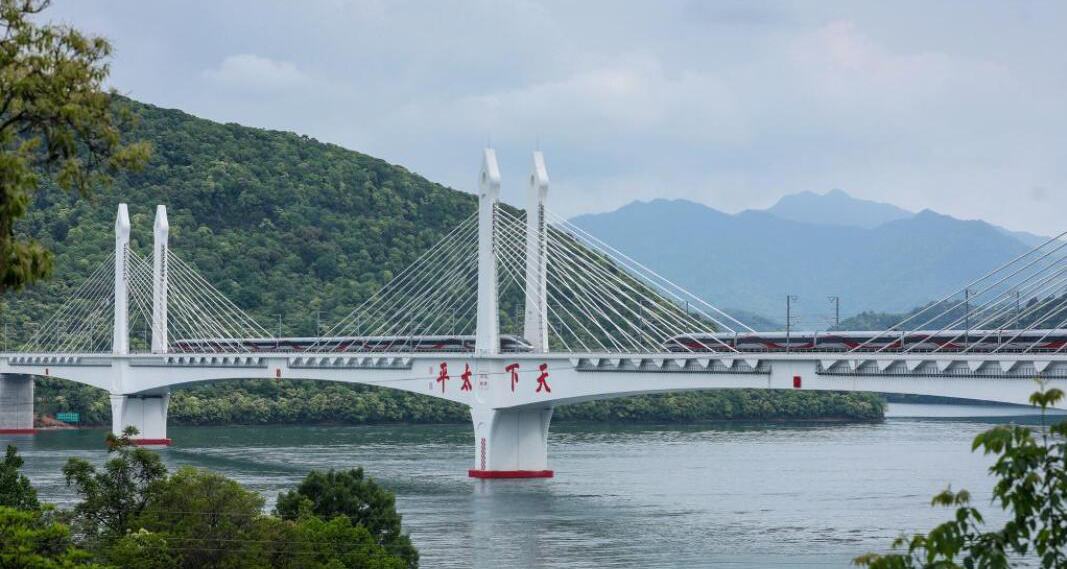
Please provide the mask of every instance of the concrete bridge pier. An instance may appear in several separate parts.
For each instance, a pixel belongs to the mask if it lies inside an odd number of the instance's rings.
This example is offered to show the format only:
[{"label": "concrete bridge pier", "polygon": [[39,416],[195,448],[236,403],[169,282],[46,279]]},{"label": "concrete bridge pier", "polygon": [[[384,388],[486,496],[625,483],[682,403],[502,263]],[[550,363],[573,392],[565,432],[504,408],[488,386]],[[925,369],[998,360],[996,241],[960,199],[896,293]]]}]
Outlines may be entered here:
[{"label": "concrete bridge pier", "polygon": [[547,468],[547,445],[549,426],[553,411],[552,407],[499,409],[472,407],[471,411],[475,434],[474,468],[469,471],[469,476],[476,478],[545,478],[553,476],[553,471]]},{"label": "concrete bridge pier", "polygon": [[34,379],[32,375],[12,374],[0,374],[0,434],[34,434],[36,431],[34,427]]},{"label": "concrete bridge pier", "polygon": [[129,395],[115,394],[110,395],[112,410],[112,433],[119,437],[127,426],[132,426],[138,429],[138,436],[132,441],[136,444],[147,446],[167,446],[171,444],[171,440],[167,436],[167,418],[170,395],[169,389],[154,392]]}]

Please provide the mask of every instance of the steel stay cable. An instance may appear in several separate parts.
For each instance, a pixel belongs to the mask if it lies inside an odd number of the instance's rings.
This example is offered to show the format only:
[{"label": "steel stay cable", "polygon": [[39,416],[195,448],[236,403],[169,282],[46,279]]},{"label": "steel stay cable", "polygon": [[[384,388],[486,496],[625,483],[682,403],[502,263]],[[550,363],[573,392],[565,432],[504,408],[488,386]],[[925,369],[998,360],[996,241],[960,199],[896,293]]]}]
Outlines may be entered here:
[{"label": "steel stay cable", "polygon": [[[59,322],[66,321],[67,326],[57,326],[51,333],[54,337],[49,349],[58,352],[77,351],[85,342],[78,338],[83,334],[91,335],[92,329],[101,323],[96,319],[102,311],[106,311],[106,306],[114,300],[108,296],[112,293],[112,283],[103,278],[99,278],[97,283],[89,293],[88,297],[77,299],[71,312],[67,313]],[[93,350],[91,343],[87,349]]]},{"label": "steel stay cable", "polygon": [[[556,270],[552,273],[556,278],[550,278],[546,280],[546,286],[549,290],[550,298],[554,287],[556,294],[556,300],[560,310],[583,329],[589,337],[598,343],[604,352],[626,352],[625,348],[615,334],[611,334],[601,323],[601,318],[592,313],[599,309],[588,299],[588,293],[575,289],[572,285],[577,286],[567,272],[562,259],[550,249],[549,253],[549,262]],[[601,331],[598,335],[585,325],[586,321]],[[630,341],[631,345],[636,345],[627,333],[623,333],[624,338]],[[580,318],[574,314],[575,309],[585,318]],[[608,347],[601,339],[604,339],[614,347]]]},{"label": "steel stay cable", "polygon": [[257,330],[259,326],[224,296],[208,284],[188,265],[178,261],[168,275],[168,285],[174,283],[179,291],[186,296],[187,305],[197,308],[193,311],[196,316],[188,315],[195,323],[196,318],[203,318],[203,324],[215,329],[220,339],[224,339],[234,344],[234,351],[241,351],[240,344],[232,341],[247,338],[271,338],[270,334],[261,329]]},{"label": "steel stay cable", "polygon": [[[669,299],[663,298],[663,294],[668,295],[678,302],[683,302],[690,306],[690,301],[683,298],[648,275],[642,274],[642,270],[649,272],[697,302],[690,307],[699,315],[709,320],[714,324],[736,334],[737,330],[699,308],[701,303],[731,320],[736,319],[651,270],[600,241],[605,247],[614,251],[640,267],[640,269],[619,259],[590,241],[568,230],[550,226],[550,231],[554,231],[567,238],[551,240],[570,243],[577,250],[587,251],[589,256],[594,252],[610,262],[614,266],[618,267],[620,271],[630,276],[671,304]],[[715,338],[717,342],[732,350],[728,345]],[[747,325],[742,324],[743,327],[750,330]],[[580,228],[572,227],[580,231]]]},{"label": "steel stay cable", "polygon": [[186,278],[190,278],[195,283],[199,283],[203,290],[208,294],[209,298],[214,297],[223,308],[228,310],[241,321],[243,321],[245,326],[257,336],[264,338],[272,338],[271,334],[261,326],[245,312],[208,282],[190,265],[177,256],[172,250],[168,248],[168,267],[177,265],[180,269],[184,269]]},{"label": "steel stay cable", "polygon": [[[423,279],[419,281],[413,281],[414,287],[409,298],[397,295],[392,296],[400,300],[390,300],[391,304],[387,306],[379,315],[380,321],[377,327],[372,331],[371,336],[387,334],[390,327],[395,325],[395,318],[411,309],[412,303],[417,304],[428,300],[430,296],[441,289],[434,289],[435,283],[432,279]],[[467,252],[462,249],[462,243],[457,242],[455,247],[450,251],[449,256],[438,260],[446,269],[446,281],[456,278],[461,274],[467,261]],[[436,268],[428,264],[426,269],[418,271],[420,276],[425,272],[431,272]]]},{"label": "steel stay cable", "polygon": [[168,294],[168,326],[173,323],[176,334],[169,334],[173,341],[185,339],[192,341],[198,340],[205,345],[213,347],[214,351],[219,352],[225,351],[223,345],[218,341],[223,339],[221,334],[209,324],[198,320],[194,315],[204,314],[204,309],[192,299],[188,298],[182,287],[175,281],[171,281]]},{"label": "steel stay cable", "polygon": [[96,295],[92,298],[79,299],[76,310],[65,315],[59,320],[60,324],[53,328],[49,335],[48,343],[42,345],[43,351],[66,352],[81,346],[80,337],[98,324],[96,317],[101,311],[100,305],[107,304],[106,294],[107,282],[100,284],[98,288],[106,291],[102,294]]},{"label": "steel stay cable", "polygon": [[[560,297],[570,300],[572,306],[580,311],[587,321],[591,323],[601,330],[602,336],[614,345],[619,352],[623,351],[622,347],[608,331],[601,326],[598,319],[587,311],[588,306],[584,298],[571,288],[567,282],[561,279],[551,279],[546,275],[546,292],[551,298],[552,294],[551,289],[555,288],[558,295],[556,300],[560,310],[583,329],[590,338],[598,344],[604,352],[613,352],[600,339],[601,337],[589,330],[581,318],[576,317],[567,311],[567,304],[561,301]],[[548,257],[545,267],[552,266],[559,267],[560,260],[553,261],[552,250],[547,247],[545,252]],[[573,331],[564,318],[560,318],[561,323],[573,333]],[[580,335],[574,334],[575,338],[588,350]],[[569,294],[562,289],[560,285],[568,289]],[[547,305],[551,307],[551,301]],[[558,315],[558,311],[552,311]]]},{"label": "steel stay cable", "polygon": [[210,342],[215,338],[221,341],[213,342],[216,347],[225,351],[224,346],[232,338],[223,323],[218,321],[212,314],[213,310],[219,310],[218,306],[196,294],[196,284],[183,273],[183,269],[176,265],[168,276],[168,316],[172,313],[171,306],[175,309],[173,313],[177,322],[183,322],[188,332],[194,335],[188,339],[200,339]]},{"label": "steel stay cable", "polygon": [[[589,251],[576,251],[578,256],[594,278],[599,275],[600,281],[612,279],[641,298],[635,302],[644,308],[642,301],[648,301],[654,309],[659,309],[666,318],[653,313],[652,315],[664,324],[668,333],[664,338],[665,340],[673,336],[684,336],[709,349],[713,347],[697,338],[692,333],[693,329],[699,330],[701,322],[688,316],[682,318],[680,309],[664,297],[650,296],[635,288],[620,276],[613,274],[593,258]],[[712,334],[712,338],[722,346],[731,351],[736,350]],[[677,330],[671,332],[670,327],[681,325]],[[686,346],[682,346],[689,351],[693,351]],[[650,294],[656,294],[650,289]],[[629,299],[634,300],[630,296],[626,295]]]},{"label": "steel stay cable", "polygon": [[[960,289],[923,309],[886,330],[871,338],[849,351],[854,352],[861,349],[871,342],[892,331],[904,330],[900,327],[937,306],[955,297],[962,292],[969,290],[973,286],[989,278],[1026,257],[1038,251],[1048,244],[1066,235],[1067,230],[1056,237],[1050,239],[1041,245],[999,266],[983,276],[971,282]],[[1044,259],[1066,246],[1067,242],[1063,242],[1057,247],[1025,265],[1011,274],[990,286],[996,286],[1006,279],[1014,276],[1023,270]],[[923,326],[947,312],[943,312],[929,319],[919,326]]]},{"label": "steel stay cable", "polygon": [[[1014,273],[997,281],[978,292],[974,297],[967,297],[968,300],[960,301],[924,322],[921,326],[926,326],[942,316],[946,315],[966,302],[971,298],[976,298],[992,288],[1001,284],[1006,280],[1015,276],[1020,272],[1028,268],[1033,264],[1041,260],[1042,257],[1026,265],[1019,269]],[[937,334],[935,332],[927,335],[920,342],[925,342]],[[875,351],[876,354],[886,349],[887,345]],[[917,330],[912,331],[921,334],[924,332]],[[1067,246],[1067,242],[1060,246]]]},{"label": "steel stay cable", "polygon": [[214,346],[217,352],[227,352],[225,344],[228,339],[227,334],[222,325],[212,317],[209,308],[198,301],[192,289],[195,285],[183,273],[183,269],[176,265],[168,276],[168,316],[176,325],[179,329],[178,339],[182,337],[182,328],[190,341],[197,339]]},{"label": "steel stay cable", "polygon": [[[1067,304],[1067,295],[1056,298],[1060,301],[1044,316],[1027,327],[1026,331],[1030,331],[1039,324],[1045,322],[1062,313]],[[1030,353],[1034,346],[1042,342],[1052,333],[1062,330],[1063,322],[1057,328],[1046,330],[1044,334],[1036,341],[1026,348],[1022,353]]]},{"label": "steel stay cable", "polygon": [[[510,277],[512,281],[517,286],[523,290],[524,301],[529,302],[536,299],[533,293],[529,288],[525,286],[525,279],[519,279],[517,266],[521,266],[516,254],[511,257],[507,257],[507,251],[501,247],[501,254],[499,259],[506,275]],[[571,351],[569,345],[563,338],[562,334],[551,325],[551,320],[546,318],[546,323],[564,346],[567,351]],[[547,309],[556,314],[550,303],[547,299],[541,299]],[[588,350],[581,338],[571,332],[579,341]],[[566,322],[560,318],[563,325],[566,326]],[[547,350],[547,345],[543,348]]]},{"label": "steel stay cable", "polygon": [[198,294],[197,285],[184,270],[176,263],[168,276],[168,316],[173,316],[175,323],[183,324],[187,332],[193,335],[187,339],[199,339],[213,344],[219,351],[230,351],[226,348],[232,347],[233,335],[224,322],[215,317],[216,313],[224,313],[215,301],[202,294]]},{"label": "steel stay cable", "polygon": [[[592,253],[573,246],[574,250],[572,256],[587,269],[574,271],[580,276],[595,279],[611,294],[607,298],[617,299],[620,295],[642,308],[642,314],[634,314],[635,310],[623,302],[622,306],[637,318],[643,320],[645,307],[642,301],[648,301],[652,305],[648,314],[653,320],[653,326],[659,334],[663,335],[662,339],[653,338],[639,327],[635,328],[648,339],[653,349],[662,349],[662,342],[671,337],[682,335],[692,336],[685,326],[691,325],[659,304],[666,301],[670,307],[675,306],[665,299],[647,296],[617,275],[612,274],[600,264],[602,260],[593,258]],[[626,292],[627,288],[640,298],[636,299]],[[667,318],[656,312],[657,308],[663,311]],[[684,326],[675,330],[671,330],[680,323]],[[710,348],[711,347],[693,338],[697,342]],[[689,347],[682,345],[686,350],[692,352]],[[627,319],[631,327],[635,325]]]},{"label": "steel stay cable", "polygon": [[[424,283],[404,304],[383,315],[378,327],[373,330],[369,337],[382,336],[395,336],[399,338],[406,326],[410,324],[411,314],[448,295],[454,283],[461,282],[466,279],[465,273],[471,270],[466,266],[471,261],[460,256],[454,264],[450,258],[447,271],[443,280],[449,285],[445,287],[438,286],[435,288],[433,282]],[[395,319],[401,315],[407,318],[406,322],[397,323]]]},{"label": "steel stay cable", "polygon": [[340,320],[332,327],[327,330],[327,335],[335,335],[337,330],[346,325],[350,318],[356,315],[366,303],[372,299],[381,295],[387,291],[395,283],[399,284],[404,282],[407,277],[407,273],[446,242],[466,225],[477,217],[477,211],[461,222],[440,240],[418,257],[398,274],[370,297],[360,305],[355,308],[347,315]]},{"label": "steel stay cable", "polygon": [[[1064,325],[1067,325],[1067,318],[1064,318],[1054,329],[1048,329],[1039,339],[1034,342],[1022,352],[1023,354],[1030,353],[1034,347],[1044,342],[1052,332],[1062,333]],[[1055,314],[1062,314],[1064,305],[1067,305],[1067,297],[1064,297],[1064,301],[1055,309],[1050,312],[1047,316],[1042,319],[1042,322],[1050,318]],[[1062,346],[1053,353],[1057,353],[1064,347]]]},{"label": "steel stay cable", "polygon": [[[572,288],[568,279],[564,278],[561,268],[562,262],[558,255],[554,256],[552,248],[546,248],[547,259],[546,267],[555,267],[556,279],[545,277],[546,291],[549,297],[548,307],[552,305],[551,299],[553,295],[552,288],[556,292],[555,297],[558,308],[575,323],[584,330],[587,336],[598,344],[604,352],[624,351],[622,344],[600,324],[600,319],[588,310],[595,310],[595,305],[591,304],[585,296]],[[589,330],[582,318],[577,317],[567,309],[568,305],[578,310],[586,320],[600,330],[601,336]],[[560,322],[573,333],[572,329],[566,323],[566,319],[561,317]],[[610,348],[602,342],[601,337],[614,345],[614,349]],[[588,349],[580,335],[574,334],[575,338]],[[558,311],[552,311],[558,315]]]},{"label": "steel stay cable", "polygon": [[152,322],[151,311],[153,293],[152,286],[151,266],[146,258],[142,258],[140,266],[131,271],[131,281],[134,285],[129,290],[133,293],[136,306],[145,320],[150,323]]},{"label": "steel stay cable", "polygon": [[[616,341],[618,335],[623,337],[618,340],[626,340],[635,351],[642,351],[643,346],[642,339],[644,332],[630,322],[610,301],[613,297],[611,290],[603,289],[589,283],[587,279],[582,279],[587,286],[583,287],[579,280],[579,271],[567,263],[574,260],[563,254],[562,249],[554,248],[550,245],[547,249],[550,255],[554,254],[557,261],[554,265],[556,269],[555,274],[559,280],[571,293],[571,300],[577,301],[577,306],[601,331],[616,347],[617,351],[621,353],[626,351],[621,341]],[[612,318],[605,313],[605,308],[631,326],[636,331],[637,336],[633,335]],[[601,325],[602,320],[617,333],[611,333]]]},{"label": "steel stay cable", "polygon": [[[1025,328],[1016,332],[1004,345],[1011,344],[1021,335],[1032,330],[1036,325],[1047,319],[1052,315],[1057,313],[1062,306],[1062,302],[1061,305],[1040,320],[1034,322]],[[1021,314],[1020,319],[1024,318],[1038,310],[1050,305],[1058,299],[1055,297],[1050,297],[1035,304]],[[1003,345],[1002,344],[989,353],[999,353]],[[1064,302],[1067,302],[1067,297],[1064,297]]]},{"label": "steel stay cable", "polygon": [[[395,290],[403,290],[407,287],[409,282],[417,282],[414,276],[421,273],[427,265],[423,262],[433,256],[450,256],[455,248],[468,238],[472,232],[472,223],[477,215],[472,215],[458,225],[447,235],[418,257],[398,274],[326,331],[326,336],[333,336],[360,335],[357,329],[356,334],[346,334],[345,327],[354,322],[357,327],[363,320],[359,315],[364,315],[374,309],[384,300],[388,300],[394,297]],[[309,350],[317,346],[313,343]]]},{"label": "steel stay cable", "polygon": [[[375,334],[391,325],[390,319],[413,300],[421,297],[433,283],[428,277],[432,275],[435,265],[429,261],[430,257],[425,264],[420,261],[408,267],[414,269],[407,273],[408,281],[391,289],[377,299],[372,298],[373,302],[365,308],[356,308],[362,315],[358,324],[366,324],[373,321],[370,316],[376,317],[378,321],[378,328],[373,330]],[[462,263],[464,259],[464,241],[473,236],[472,229],[458,235],[438,256],[433,257],[434,262],[448,266],[454,263]],[[361,333],[357,330],[355,335],[375,335],[368,332]],[[454,268],[449,270],[454,272]]]},{"label": "steel stay cable", "polygon": [[[415,305],[405,311],[407,315],[406,321],[399,324],[400,328],[389,331],[389,335],[394,337],[390,347],[403,337],[412,338],[417,335],[416,332],[424,332],[423,324],[427,317],[433,316],[436,311],[435,319],[444,315],[444,311],[450,310],[458,303],[469,302],[472,294],[469,281],[472,272],[477,273],[476,260],[474,268],[460,265],[454,268],[447,285],[434,290],[432,294],[417,298]],[[454,293],[457,288],[462,292],[458,294]],[[448,303],[441,307],[442,302]],[[468,259],[467,264],[472,264]]]},{"label": "steel stay cable", "polygon": [[[1055,263],[1050,265],[1039,270],[1022,281],[1014,285],[993,298],[985,301],[973,309],[969,310],[923,340],[924,341],[930,337],[939,335],[968,320],[985,312],[1004,300],[1010,300],[1010,294],[1031,279],[1043,274],[1046,271],[1056,267]],[[969,328],[951,339],[950,342],[970,332],[971,328]],[[979,328],[990,320],[988,318],[975,328]],[[945,311],[949,313],[952,309]],[[905,354],[909,351],[905,349]]]},{"label": "steel stay cable", "polygon": [[[571,352],[572,350],[562,334],[553,326],[551,318],[547,318],[547,312],[551,312],[580,344],[589,352],[589,348],[585,345],[580,336],[574,333],[563,318],[559,316],[553,307],[548,297],[547,276],[547,251],[543,251],[543,261],[535,269],[537,278],[545,281],[545,295],[537,298],[527,285],[525,277],[520,279],[517,274],[517,270],[513,270],[508,264],[509,260],[503,256],[505,270],[511,277],[513,282],[523,290],[524,299],[528,304],[532,300],[537,304],[546,308],[545,324],[563,346],[565,351]],[[519,259],[519,254],[517,250],[512,250],[513,256],[510,260],[515,266],[525,266],[525,255],[528,251],[523,253],[523,263]],[[548,351],[549,346],[543,346],[544,351]],[[502,255],[507,252],[502,250]]]},{"label": "steel stay cable", "polygon": [[[432,285],[428,294],[415,295],[399,313],[407,315],[406,325],[417,329],[424,324],[425,320],[440,303],[446,303],[445,309],[451,309],[457,300],[464,297],[471,287],[470,277],[477,272],[477,259],[472,253],[465,258],[459,258],[457,263],[447,272],[436,286]],[[410,314],[416,314],[418,319],[417,323]]]},{"label": "steel stay cable", "polygon": [[[1016,290],[1017,293],[1021,293],[1023,289],[1027,290],[1026,297],[1031,298],[1038,298],[1049,290],[1062,286],[1067,278],[1067,265],[1058,272],[1046,276],[1039,282]],[[1003,316],[1014,308],[1014,303],[1010,297],[1000,301],[1001,307],[975,327],[980,330],[986,325]],[[995,332],[1000,334],[1006,330],[1003,324],[995,330],[989,330],[973,344],[964,349],[962,353],[968,353],[974,345],[980,345]],[[1066,278],[1057,280],[1055,280],[1062,275]],[[955,341],[958,336],[949,341]]]},{"label": "steel stay cable", "polygon": [[[634,331],[637,335],[636,337],[628,333],[625,328],[612,318],[605,316],[605,320],[611,324],[618,332],[624,334],[629,340],[637,352],[644,351],[652,351],[647,346],[656,344],[655,340],[644,330],[620,312],[618,308],[610,301],[615,299],[612,293],[619,293],[594,282],[582,275],[581,271],[571,265],[561,264],[559,274],[571,280],[580,291],[591,301],[602,307],[606,307]],[[586,286],[582,286],[578,279],[582,280]]]},{"label": "steel stay cable", "polygon": [[[1022,289],[1007,290],[995,299],[996,303],[983,308],[982,313],[989,312],[991,313],[974,326],[960,332],[947,341],[948,344],[962,337],[968,335],[973,329],[976,333],[983,331],[983,327],[1012,308],[1011,293]],[[1067,273],[1067,265],[1059,270],[1059,272],[1047,275],[1038,283],[1034,283],[1034,287],[1040,287],[1035,290],[1028,286],[1023,288],[1028,290],[1027,297],[1038,297],[1048,291],[1063,286],[1067,279],[1056,280],[1056,278]],[[957,318],[931,335],[936,336],[946,332],[951,332],[959,323],[977,315],[972,311]],[[979,343],[989,337],[993,333],[990,331],[980,338]],[[944,345],[940,345],[934,352],[939,351]],[[905,354],[911,350],[905,350]]]},{"label": "steel stay cable", "polygon": [[[97,279],[101,276],[102,271],[106,272],[109,267],[113,270],[114,253],[111,253],[102,263],[98,264],[95,270],[68,296],[66,301],[52,315],[49,319],[44,322],[38,330],[38,334],[44,334],[49,332],[50,324],[53,320],[58,319],[59,315],[67,311],[69,306],[75,301],[82,297],[87,287],[99,287]],[[31,341],[37,336],[31,336]]]},{"label": "steel stay cable", "polygon": [[76,312],[75,304],[86,299],[81,297],[88,292],[93,298],[102,293],[99,291],[106,291],[107,281],[102,278],[101,271],[107,272],[109,266],[113,270],[114,258],[113,252],[108,258],[104,260],[90,276],[84,281],[79,286],[57,310],[26,343],[27,346],[39,341],[48,335],[53,334],[62,319],[70,316],[71,311]]},{"label": "steel stay cable", "polygon": [[136,306],[150,331],[154,332],[155,323],[153,322],[153,318],[148,315],[152,313],[153,294],[152,287],[152,267],[147,258],[144,258],[140,267],[131,273],[131,282],[134,286],[130,287]]},{"label": "steel stay cable", "polygon": [[[694,308],[703,316],[732,333],[737,332],[734,328],[720,321],[699,308],[700,303],[753,334],[757,331],[715,306],[625,254],[545,207],[546,213],[553,217],[560,228],[566,228],[567,232],[587,243],[594,249],[612,258],[622,266],[629,266],[631,271],[654,288],[660,289],[667,294],[680,301],[685,301],[679,294],[686,296],[698,304]],[[667,285],[657,284],[652,277]],[[619,257],[627,261],[621,261]]]},{"label": "steel stay cable", "polygon": [[[565,351],[572,352],[571,348],[557,329],[552,324],[551,319],[546,318],[545,322],[551,331],[555,334],[558,341],[563,344]],[[512,279],[515,283],[525,289],[525,295],[528,301],[532,294],[526,287],[519,283],[519,280],[510,266],[505,262],[502,266],[504,266],[506,272]],[[546,298],[544,305],[548,311],[557,314]],[[581,341],[581,337],[570,331],[572,335],[578,340],[587,351],[590,351],[586,345]],[[565,321],[560,318],[562,324],[570,330]],[[544,350],[548,351],[548,346],[544,346]]]},{"label": "steel stay cable", "polygon": [[[457,306],[461,306],[471,301],[471,295],[476,297],[477,273],[477,259],[473,257],[467,263],[473,265],[462,278],[451,284],[445,297],[451,299],[445,306],[435,308],[434,312],[422,315],[416,327],[420,335],[438,335],[438,331],[435,327],[443,319],[454,313]],[[432,320],[427,321],[427,316],[432,316]],[[474,282],[470,282],[473,278]]]}]

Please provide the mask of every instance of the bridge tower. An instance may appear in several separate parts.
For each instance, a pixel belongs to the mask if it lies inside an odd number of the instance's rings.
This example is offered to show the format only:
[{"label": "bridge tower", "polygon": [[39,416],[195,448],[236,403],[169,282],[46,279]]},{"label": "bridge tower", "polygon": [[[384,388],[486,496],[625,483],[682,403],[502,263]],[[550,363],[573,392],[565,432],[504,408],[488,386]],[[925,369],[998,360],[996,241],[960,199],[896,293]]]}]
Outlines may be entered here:
[{"label": "bridge tower", "polygon": [[168,348],[168,263],[168,250],[169,226],[165,205],[157,205],[154,227],[153,297],[152,316],[152,352],[159,354],[166,353]]},{"label": "bridge tower", "polygon": [[[129,257],[129,240],[130,226],[127,204],[119,204],[115,227],[116,236],[115,246],[114,323],[113,354],[120,357],[115,367],[118,377],[114,377],[110,397],[112,412],[112,432],[118,437],[128,425],[137,428],[139,435],[133,442],[144,445],[169,445],[171,441],[166,435],[167,412],[170,398],[169,388],[137,393],[137,385],[127,385],[130,368],[130,361],[121,357],[129,355],[128,311]],[[152,315],[152,353],[165,353],[167,348],[167,253],[169,228],[165,206],[158,205],[154,227],[153,300]]]},{"label": "bridge tower", "polygon": [[501,179],[494,149],[484,149],[482,166],[479,179],[477,309],[475,352],[479,355],[494,355],[499,353],[498,273],[497,271],[495,235],[496,210],[499,200]]},{"label": "bridge tower", "polygon": [[542,353],[548,351],[548,337],[546,289],[546,264],[547,235],[545,229],[545,204],[549,182],[543,156],[540,151],[535,151],[527,192],[526,227],[525,309],[524,320],[524,337],[532,346],[534,352]]},{"label": "bridge tower", "polygon": [[[507,366],[500,358],[496,249],[494,241],[496,220],[495,216],[500,190],[500,174],[494,150],[486,149],[480,176],[479,209],[479,269],[475,368],[480,383],[471,412],[475,435],[474,464],[468,475],[477,478],[533,478],[554,476],[547,468],[547,440],[552,411],[552,406],[512,408],[494,406],[495,401],[505,402],[505,393],[520,370]],[[547,339],[544,297],[544,201],[549,183],[541,152],[534,154],[533,171],[530,178],[527,220],[526,303],[524,334],[538,352],[547,351]],[[489,392],[484,394],[481,385],[484,380]]]}]

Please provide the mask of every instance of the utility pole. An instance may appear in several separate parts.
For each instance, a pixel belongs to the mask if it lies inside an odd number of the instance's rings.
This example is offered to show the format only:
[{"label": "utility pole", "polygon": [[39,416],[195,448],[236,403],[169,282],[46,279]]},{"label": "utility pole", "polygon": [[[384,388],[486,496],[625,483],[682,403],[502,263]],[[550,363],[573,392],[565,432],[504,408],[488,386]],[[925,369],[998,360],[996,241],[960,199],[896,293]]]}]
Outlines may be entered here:
[{"label": "utility pole", "polygon": [[1015,294],[1015,306],[1014,325],[1014,329],[1019,330],[1020,306],[1020,291],[1016,289]]},{"label": "utility pole", "polygon": [[791,310],[791,304],[797,301],[798,297],[795,295],[786,295],[786,351],[790,352],[790,342],[792,321]]},{"label": "utility pole", "polygon": [[965,310],[965,321],[964,342],[965,344],[969,342],[970,320],[970,299],[971,291],[968,287],[964,291],[965,298],[965,302],[964,306]]},{"label": "utility pole", "polygon": [[828,299],[830,302],[834,303],[835,308],[834,319],[834,326],[838,327],[840,323],[839,312],[840,300],[840,296],[829,296]]}]

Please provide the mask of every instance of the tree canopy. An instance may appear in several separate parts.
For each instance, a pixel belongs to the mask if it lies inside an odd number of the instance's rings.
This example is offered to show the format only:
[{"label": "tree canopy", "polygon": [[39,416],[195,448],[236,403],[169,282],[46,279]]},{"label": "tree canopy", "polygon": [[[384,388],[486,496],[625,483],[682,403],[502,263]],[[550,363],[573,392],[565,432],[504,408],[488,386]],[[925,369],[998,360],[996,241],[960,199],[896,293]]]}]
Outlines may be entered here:
[{"label": "tree canopy", "polygon": [[50,5],[50,0],[0,0],[0,175],[0,291],[15,290],[51,274],[53,265],[50,253],[40,242],[17,231],[15,222],[26,215],[43,178],[48,178],[61,188],[83,196],[91,189],[107,182],[120,171],[141,166],[148,154],[148,145],[141,143],[123,143],[120,127],[122,117],[115,115],[112,103],[114,92],[102,88],[110,70],[107,61],[112,48],[106,39],[87,35],[67,26],[38,23],[34,17]]},{"label": "tree canopy", "polygon": [[408,536],[401,532],[401,517],[395,510],[395,495],[365,476],[362,467],[349,470],[312,471],[294,490],[279,495],[275,513],[284,519],[295,520],[311,515],[327,520],[344,519],[368,529],[376,542],[406,560],[408,567],[415,568],[418,564],[418,555]]},{"label": "tree canopy", "polygon": [[36,491],[27,477],[19,472],[24,463],[23,459],[17,454],[17,448],[13,445],[7,445],[4,461],[0,465],[0,505],[21,510],[35,510],[39,508]]}]

